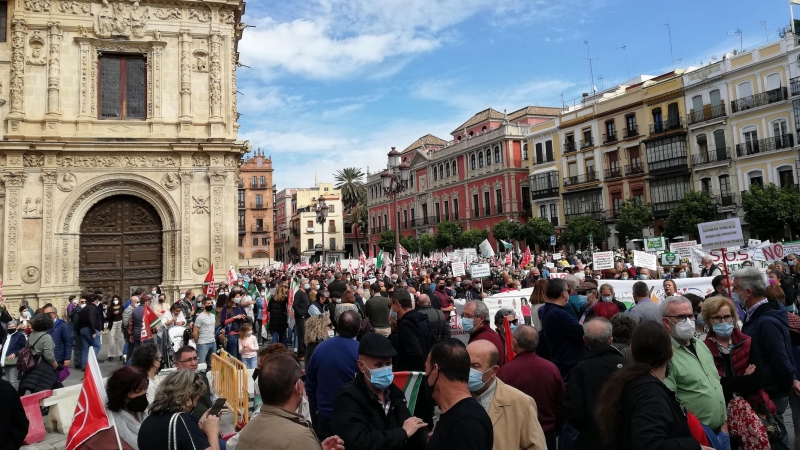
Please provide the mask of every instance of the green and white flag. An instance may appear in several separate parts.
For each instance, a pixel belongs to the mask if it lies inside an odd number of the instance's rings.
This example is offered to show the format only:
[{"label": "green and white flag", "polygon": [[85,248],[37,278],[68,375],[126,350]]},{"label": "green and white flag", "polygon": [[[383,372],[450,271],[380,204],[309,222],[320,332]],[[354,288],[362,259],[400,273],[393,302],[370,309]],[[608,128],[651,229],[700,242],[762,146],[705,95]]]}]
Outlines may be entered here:
[{"label": "green and white flag", "polygon": [[501,243],[505,249],[511,249],[513,248],[512,244],[509,243],[505,241],[501,240],[500,241]]},{"label": "green and white flag", "polygon": [[384,253],[383,249],[381,249],[377,257],[376,268],[376,270],[380,270],[383,264],[383,257]]},{"label": "green and white flag", "polygon": [[394,372],[393,384],[404,392],[409,412],[413,415],[418,397],[420,392],[421,384],[424,374],[424,372]]}]

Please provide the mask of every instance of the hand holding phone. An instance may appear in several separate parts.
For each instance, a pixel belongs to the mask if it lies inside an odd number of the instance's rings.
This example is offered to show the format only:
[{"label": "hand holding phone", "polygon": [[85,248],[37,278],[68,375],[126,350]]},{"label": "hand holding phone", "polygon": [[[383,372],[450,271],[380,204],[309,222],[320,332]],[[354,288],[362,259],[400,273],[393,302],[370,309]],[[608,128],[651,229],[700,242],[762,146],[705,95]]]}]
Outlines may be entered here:
[{"label": "hand holding phone", "polygon": [[214,403],[210,409],[208,413],[209,415],[213,416],[217,416],[226,403],[226,399],[222,398],[218,398]]}]

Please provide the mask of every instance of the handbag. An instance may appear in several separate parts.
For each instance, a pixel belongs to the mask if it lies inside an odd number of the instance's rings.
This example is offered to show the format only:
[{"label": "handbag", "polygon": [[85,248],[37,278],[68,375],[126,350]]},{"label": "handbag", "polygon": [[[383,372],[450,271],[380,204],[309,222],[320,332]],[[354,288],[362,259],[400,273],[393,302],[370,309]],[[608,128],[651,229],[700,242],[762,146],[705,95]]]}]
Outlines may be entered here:
[{"label": "handbag", "polygon": [[778,420],[766,401],[762,398],[757,401],[751,401],[751,406],[762,423],[766,430],[770,442],[781,441],[783,438],[786,431],[785,426],[781,426]]},{"label": "handbag", "polygon": [[178,419],[182,423],[186,431],[192,445],[192,450],[197,450],[196,446],[193,440],[184,420],[181,416],[181,413],[176,413],[171,416],[169,424],[168,433],[168,450],[182,450],[178,447],[177,432],[177,427]]},{"label": "handbag", "polygon": [[[40,339],[46,335],[45,333],[38,338],[32,345],[23,347],[18,353],[18,357],[17,368],[20,373],[26,373],[35,368],[38,363],[36,360],[36,355],[33,354],[33,348]],[[41,355],[39,355],[39,360],[41,360]]]}]

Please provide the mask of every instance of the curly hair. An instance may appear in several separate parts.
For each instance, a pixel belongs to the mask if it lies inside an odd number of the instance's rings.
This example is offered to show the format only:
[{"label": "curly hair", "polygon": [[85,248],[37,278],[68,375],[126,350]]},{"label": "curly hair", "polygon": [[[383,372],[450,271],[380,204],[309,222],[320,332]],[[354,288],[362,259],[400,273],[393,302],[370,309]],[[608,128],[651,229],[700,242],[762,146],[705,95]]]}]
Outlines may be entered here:
[{"label": "curly hair", "polygon": [[637,321],[629,315],[624,313],[618,313],[611,317],[610,321],[612,325],[612,335],[615,343],[624,344],[630,344],[633,331],[637,325]]},{"label": "curly hair", "polygon": [[38,313],[33,318],[31,322],[31,327],[33,331],[46,331],[53,327],[54,321],[50,314]]},{"label": "curly hair", "polygon": [[169,373],[160,383],[155,395],[154,399],[149,408],[151,414],[185,412],[186,407],[188,406],[193,398],[201,396],[205,393],[206,389],[205,384],[198,374],[184,369]]},{"label": "curly hair", "polygon": [[146,343],[135,349],[131,357],[131,366],[140,368],[146,372],[153,366],[155,362],[160,356],[159,349],[155,343]]},{"label": "curly hair", "polygon": [[308,344],[322,341],[328,338],[328,332],[327,334],[328,327],[331,323],[330,319],[326,313],[313,316],[305,321],[305,343]]},{"label": "curly hair", "polygon": [[106,385],[107,400],[106,405],[108,409],[115,412],[119,412],[124,406],[129,393],[146,389],[149,383],[147,372],[137,367],[128,366],[115,370],[108,379]]}]

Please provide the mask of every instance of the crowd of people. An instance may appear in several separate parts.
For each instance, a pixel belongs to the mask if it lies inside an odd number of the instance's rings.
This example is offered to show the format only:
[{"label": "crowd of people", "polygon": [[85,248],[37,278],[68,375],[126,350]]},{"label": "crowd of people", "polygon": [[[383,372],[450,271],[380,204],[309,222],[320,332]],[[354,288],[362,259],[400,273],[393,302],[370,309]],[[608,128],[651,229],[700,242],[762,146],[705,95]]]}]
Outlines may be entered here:
[{"label": "crowd of people", "polygon": [[[125,362],[106,379],[107,413],[113,417],[119,437],[129,448],[236,449],[547,449],[732,448],[737,449],[790,448],[783,416],[790,407],[796,431],[800,429],[800,318],[795,314],[797,269],[795,254],[762,270],[747,266],[726,276],[707,258],[696,271],[682,265],[658,272],[632,266],[623,254],[614,269],[594,271],[589,255],[567,254],[556,260],[544,252],[519,269],[494,264],[491,277],[453,276],[451,263],[429,261],[397,274],[372,268],[356,273],[328,268],[243,270],[235,282],[218,286],[214,298],[188,290],[170,302],[156,285],[148,294],[139,289],[128,298],[96,292],[76,296],[62,314],[50,303],[34,311],[23,300],[17,317],[0,308],[5,381],[0,381],[0,400],[59,387],[69,369],[85,370],[89,350],[98,354],[106,333],[107,359]],[[200,364],[209,369],[212,355],[222,350],[240,360],[252,372],[261,405],[234,436],[221,436],[218,415],[208,414],[217,398]],[[24,438],[22,419],[13,406],[0,413],[0,441],[12,448]],[[500,308],[492,315],[488,296],[533,287],[521,310]],[[683,278],[708,277],[712,288],[708,295],[679,294]],[[608,279],[631,280],[632,305],[618,300]],[[663,277],[663,296],[655,299],[646,280]],[[29,360],[32,355],[34,367],[15,367],[15,360]],[[165,376],[158,376],[164,366],[178,369]]]}]

